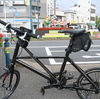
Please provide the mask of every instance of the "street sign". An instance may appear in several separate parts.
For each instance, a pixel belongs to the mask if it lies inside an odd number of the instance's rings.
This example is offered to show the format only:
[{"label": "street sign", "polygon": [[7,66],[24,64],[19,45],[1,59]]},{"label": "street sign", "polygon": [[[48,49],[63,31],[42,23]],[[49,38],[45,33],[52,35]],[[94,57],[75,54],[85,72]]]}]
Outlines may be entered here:
[{"label": "street sign", "polygon": [[14,16],[20,16],[20,14],[18,13],[14,13]]}]

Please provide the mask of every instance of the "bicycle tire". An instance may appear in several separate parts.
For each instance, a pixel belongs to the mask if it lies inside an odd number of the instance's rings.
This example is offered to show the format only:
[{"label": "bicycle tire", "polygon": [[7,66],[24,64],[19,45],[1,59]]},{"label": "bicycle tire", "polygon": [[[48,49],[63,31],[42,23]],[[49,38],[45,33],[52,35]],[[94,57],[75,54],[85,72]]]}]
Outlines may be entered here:
[{"label": "bicycle tire", "polygon": [[16,70],[15,69],[13,73],[13,77],[12,82],[10,87],[9,85],[11,73],[9,72],[7,72],[3,74],[2,75],[0,78],[0,99],[8,99],[10,97],[17,87],[19,83],[20,79],[20,73]]},{"label": "bicycle tire", "polygon": [[[76,91],[78,95],[81,99],[100,99],[100,91],[97,95],[96,93],[92,91],[80,90],[76,90]],[[96,85],[100,88],[100,68],[90,68],[92,69],[88,69],[88,70],[84,72],[87,74],[91,77]],[[79,86],[83,88],[85,88],[94,89],[93,85],[89,83],[89,81],[82,75],[81,74],[77,80],[78,87]]]}]

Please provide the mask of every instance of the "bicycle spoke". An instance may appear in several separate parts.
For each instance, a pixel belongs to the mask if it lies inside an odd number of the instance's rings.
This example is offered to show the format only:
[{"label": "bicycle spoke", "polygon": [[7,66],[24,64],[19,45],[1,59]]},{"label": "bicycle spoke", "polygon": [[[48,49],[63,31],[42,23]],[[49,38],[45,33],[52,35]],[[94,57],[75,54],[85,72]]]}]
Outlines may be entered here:
[{"label": "bicycle spoke", "polygon": [[0,78],[0,99],[8,99],[9,96],[13,93],[17,86],[19,82],[20,77],[19,72],[18,73],[15,69],[14,72],[12,82],[10,86],[9,85],[11,76],[10,72],[9,74],[7,73],[5,73],[3,77]]},{"label": "bicycle spoke", "polygon": [[[100,93],[97,94],[93,91],[79,90],[77,90],[78,95],[82,98],[80,99],[100,99]],[[94,69],[92,69],[86,72],[87,75],[91,78],[92,78],[93,82],[95,83],[98,88],[100,88],[100,68],[96,69],[98,68]],[[94,89],[93,90],[95,89],[94,86],[90,83],[89,82],[84,76],[82,76],[78,79],[78,83],[80,87],[87,89],[92,89],[90,90]]]}]

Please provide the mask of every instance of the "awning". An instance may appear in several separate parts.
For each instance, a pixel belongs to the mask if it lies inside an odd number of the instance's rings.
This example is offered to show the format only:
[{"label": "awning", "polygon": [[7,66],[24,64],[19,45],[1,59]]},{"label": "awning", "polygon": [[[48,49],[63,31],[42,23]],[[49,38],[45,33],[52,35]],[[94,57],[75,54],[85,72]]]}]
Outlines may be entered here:
[{"label": "awning", "polygon": [[90,25],[97,25],[94,23],[90,23]]},{"label": "awning", "polygon": [[75,21],[70,21],[70,24],[74,23],[78,23]]}]

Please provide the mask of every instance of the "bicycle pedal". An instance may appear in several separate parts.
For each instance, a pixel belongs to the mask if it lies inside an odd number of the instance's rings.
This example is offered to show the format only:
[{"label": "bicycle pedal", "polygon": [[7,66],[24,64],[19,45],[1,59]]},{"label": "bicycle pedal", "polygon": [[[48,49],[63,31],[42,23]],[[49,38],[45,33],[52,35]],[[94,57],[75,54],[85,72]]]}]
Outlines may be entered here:
[{"label": "bicycle pedal", "polygon": [[68,78],[69,79],[73,79],[74,78],[74,74],[73,73],[69,73]]},{"label": "bicycle pedal", "polygon": [[43,96],[45,93],[45,91],[43,87],[40,88],[40,94],[41,92]]}]

